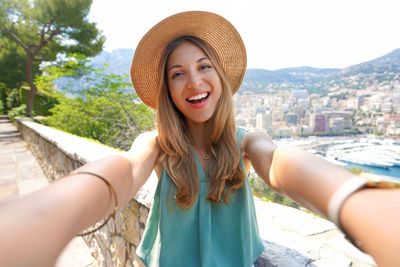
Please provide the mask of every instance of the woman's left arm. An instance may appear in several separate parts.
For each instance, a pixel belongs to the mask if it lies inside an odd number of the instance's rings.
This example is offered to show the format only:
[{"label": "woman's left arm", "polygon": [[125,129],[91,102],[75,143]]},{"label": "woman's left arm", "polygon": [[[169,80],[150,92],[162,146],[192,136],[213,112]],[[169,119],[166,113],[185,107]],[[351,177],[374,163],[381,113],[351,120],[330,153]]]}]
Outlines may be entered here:
[{"label": "woman's left arm", "polygon": [[297,148],[287,147],[275,147],[271,139],[265,132],[247,132],[243,138],[242,149],[245,161],[250,161],[257,174],[274,190],[280,194],[289,197],[301,205],[313,211],[326,217],[327,215],[327,208],[331,195],[335,192],[337,188],[349,178],[353,176],[353,174],[322,159],[312,154]]},{"label": "woman's left arm", "polygon": [[[242,149],[245,160],[250,161],[259,176],[272,188],[279,193],[289,197],[301,205],[328,218],[328,206],[333,194],[355,175],[312,154],[297,148],[285,147],[275,148],[270,137],[261,132],[248,132],[243,139]],[[400,266],[399,250],[400,246],[400,228],[398,224],[400,217],[400,189],[363,189],[352,194],[345,200],[339,213],[340,223],[343,228],[353,239],[358,241],[364,251],[372,255],[379,266]]]}]

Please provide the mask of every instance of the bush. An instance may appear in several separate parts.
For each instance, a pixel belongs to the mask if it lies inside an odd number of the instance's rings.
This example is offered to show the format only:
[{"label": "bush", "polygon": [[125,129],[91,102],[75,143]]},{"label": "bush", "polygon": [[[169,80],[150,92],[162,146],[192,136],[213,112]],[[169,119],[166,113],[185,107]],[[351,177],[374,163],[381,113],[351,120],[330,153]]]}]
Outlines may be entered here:
[{"label": "bush", "polygon": [[363,173],[370,173],[370,172],[363,170],[365,169],[354,167],[350,167],[352,168],[348,168],[347,171],[349,171],[357,175],[361,175]]},{"label": "bush", "polygon": [[[42,93],[37,92],[35,97],[34,100],[33,106],[33,110],[36,115],[45,116],[51,115],[50,109],[54,107],[54,105],[58,103],[57,102],[56,98]],[[20,97],[21,103],[27,103],[30,91],[30,88],[25,87],[21,87],[20,90]]]},{"label": "bush", "polygon": [[16,107],[20,106],[21,102],[20,103],[19,90],[15,88],[13,89],[11,89],[6,92],[7,97],[6,98],[6,106],[8,110],[10,110]]},{"label": "bush", "polygon": [[251,173],[249,177],[250,184],[254,195],[265,201],[270,201],[295,208],[299,208],[299,205],[295,202],[294,201],[279,194],[267,186],[265,182],[259,177],[254,173]]},{"label": "bush", "polygon": [[[89,65],[87,58],[79,56],[75,58],[59,66],[54,66],[46,68],[46,75],[36,79],[38,90],[50,95],[56,99],[54,107],[50,109],[51,115],[40,122],[78,136],[98,141],[103,144],[123,150],[127,150],[131,147],[133,139],[141,132],[150,130],[154,128],[154,113],[142,103],[134,91],[130,82],[126,82],[126,76],[111,74],[107,74],[104,69],[96,69]],[[65,75],[71,79],[79,79],[83,85],[76,88],[70,88],[70,85],[62,86],[62,91],[54,90],[53,81]]]},{"label": "bush", "polygon": [[13,108],[9,111],[7,115],[8,115],[9,119],[13,122],[15,121],[15,117],[23,116],[25,115],[26,107],[28,107],[24,104],[21,105]]},{"label": "bush", "polygon": [[67,96],[60,93],[57,100],[59,102],[50,110],[52,114],[46,118],[45,123],[50,126],[83,137],[96,140],[106,145],[123,150],[127,150],[131,147],[133,139],[141,132],[150,130],[154,128],[154,113],[142,103],[140,102],[138,97],[133,91],[130,84],[123,81],[124,77],[116,75],[100,73],[98,81],[79,91],[75,91],[73,96]]}]

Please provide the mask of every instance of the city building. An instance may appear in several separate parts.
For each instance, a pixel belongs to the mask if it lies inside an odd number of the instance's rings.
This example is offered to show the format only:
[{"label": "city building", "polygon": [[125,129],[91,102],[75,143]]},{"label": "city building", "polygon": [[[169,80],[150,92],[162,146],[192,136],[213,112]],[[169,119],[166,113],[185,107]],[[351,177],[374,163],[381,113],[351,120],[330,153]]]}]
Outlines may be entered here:
[{"label": "city building", "polygon": [[314,132],[327,132],[327,115],[325,114],[315,114],[314,117]]},{"label": "city building", "polygon": [[286,113],[285,120],[287,125],[296,125],[298,124],[298,120],[299,118],[298,114],[294,113],[288,113],[287,115]]},{"label": "city building", "polygon": [[332,133],[339,132],[343,132],[345,129],[345,123],[343,118],[339,118],[335,117],[337,118],[331,118],[333,119],[329,120],[330,128],[330,132],[334,132]]},{"label": "city building", "polygon": [[301,99],[307,99],[308,95],[308,94],[307,90],[293,90],[292,92],[292,96],[296,101],[296,102],[300,100]]}]

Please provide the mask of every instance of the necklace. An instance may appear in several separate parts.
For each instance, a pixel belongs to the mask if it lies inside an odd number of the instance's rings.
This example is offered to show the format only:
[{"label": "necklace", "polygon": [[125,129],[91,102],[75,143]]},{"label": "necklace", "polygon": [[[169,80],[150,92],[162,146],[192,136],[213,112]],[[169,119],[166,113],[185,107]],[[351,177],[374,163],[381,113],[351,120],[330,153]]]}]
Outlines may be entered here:
[{"label": "necklace", "polygon": [[210,154],[208,153],[204,156],[204,160],[209,160],[210,158]]}]

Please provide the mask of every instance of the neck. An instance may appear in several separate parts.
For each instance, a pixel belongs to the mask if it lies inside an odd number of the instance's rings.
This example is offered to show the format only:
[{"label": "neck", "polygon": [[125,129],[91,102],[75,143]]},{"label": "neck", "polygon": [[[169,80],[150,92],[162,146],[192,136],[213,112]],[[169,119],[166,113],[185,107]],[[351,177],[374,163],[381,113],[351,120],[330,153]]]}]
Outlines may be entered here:
[{"label": "neck", "polygon": [[188,130],[192,139],[192,143],[195,149],[205,151],[206,149],[205,138],[206,134],[205,132],[206,130],[205,123],[196,123],[191,121],[187,121],[187,124]]},{"label": "neck", "polygon": [[204,123],[200,123],[188,122],[187,124],[188,130],[190,134],[193,148],[198,157],[198,158],[203,169],[206,169],[207,165],[207,163],[210,158],[209,152],[207,148],[206,140],[205,135],[206,137],[206,124]]}]

